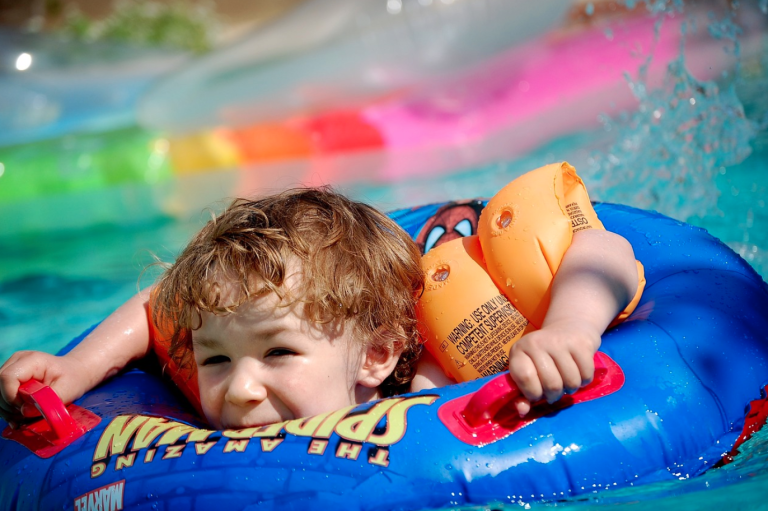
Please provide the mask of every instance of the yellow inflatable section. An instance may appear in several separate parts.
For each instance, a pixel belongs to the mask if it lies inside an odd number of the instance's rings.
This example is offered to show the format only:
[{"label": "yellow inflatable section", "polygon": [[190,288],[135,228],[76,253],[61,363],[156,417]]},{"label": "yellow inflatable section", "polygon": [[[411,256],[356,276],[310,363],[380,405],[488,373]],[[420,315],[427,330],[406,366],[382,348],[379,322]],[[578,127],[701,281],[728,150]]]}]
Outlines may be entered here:
[{"label": "yellow inflatable section", "polygon": [[[551,284],[575,232],[591,228],[604,229],[591,204],[585,186],[572,166],[564,162],[542,167],[515,179],[493,197],[482,212],[478,226],[478,235],[454,240],[433,249],[422,258],[422,265],[426,275],[425,288],[417,309],[426,347],[456,381],[466,381],[505,370],[510,346],[526,333],[541,326],[549,305]],[[621,321],[633,311],[640,299],[645,283],[642,265],[638,262],[638,290],[632,301],[613,323]]]}]

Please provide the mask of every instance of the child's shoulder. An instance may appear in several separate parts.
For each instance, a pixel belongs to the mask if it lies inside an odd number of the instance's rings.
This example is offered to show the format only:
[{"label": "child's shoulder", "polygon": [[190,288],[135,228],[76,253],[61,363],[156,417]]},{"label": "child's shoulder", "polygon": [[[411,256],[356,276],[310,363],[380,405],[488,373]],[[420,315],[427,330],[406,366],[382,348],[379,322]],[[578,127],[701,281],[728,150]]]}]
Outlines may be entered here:
[{"label": "child's shoulder", "polygon": [[427,350],[424,350],[418,362],[415,375],[412,381],[410,391],[415,392],[422,390],[443,387],[457,382],[447,376],[438,362]]}]

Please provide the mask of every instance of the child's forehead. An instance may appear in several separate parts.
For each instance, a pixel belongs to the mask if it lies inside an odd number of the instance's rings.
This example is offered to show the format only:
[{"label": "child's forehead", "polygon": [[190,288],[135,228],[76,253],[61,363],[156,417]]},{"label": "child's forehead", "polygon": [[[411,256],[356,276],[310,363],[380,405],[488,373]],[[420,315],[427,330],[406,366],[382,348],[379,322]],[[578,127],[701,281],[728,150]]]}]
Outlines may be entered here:
[{"label": "child's forehead", "polygon": [[242,275],[234,269],[217,266],[211,271],[204,285],[209,288],[209,292],[218,293],[220,297],[220,305],[225,307],[243,303],[244,294],[248,296],[249,300],[258,299],[271,295],[279,295],[287,303],[301,296],[305,289],[301,262],[294,256],[285,259],[282,282],[270,282],[266,276],[257,268],[253,268],[247,275]]},{"label": "child's forehead", "polygon": [[[311,282],[306,281],[302,260],[296,255],[289,255],[283,259],[282,279],[271,281],[256,268],[244,277],[233,268],[217,267],[210,273],[208,295],[217,302],[216,310],[223,310],[228,314],[235,313],[242,317],[251,316],[282,316],[286,314],[292,314],[311,328],[327,331],[327,337],[334,337],[341,331],[355,331],[354,336],[360,344],[366,344],[369,338],[368,330],[360,324],[360,318],[356,314],[349,316],[343,304],[338,304],[339,310],[329,310],[331,301],[322,288],[313,287]],[[210,310],[211,313],[216,314],[215,310]]]},{"label": "child's forehead", "polygon": [[320,342],[340,343],[361,346],[365,344],[354,320],[344,320],[324,322],[315,321],[306,312],[306,303],[301,300],[289,300],[272,292],[267,292],[259,296],[253,296],[226,314],[218,314],[214,312],[203,312],[200,328],[192,332],[193,344],[208,343],[214,338],[218,344],[228,344],[228,332],[247,332],[249,336],[256,340],[263,339],[282,339],[288,336],[294,340],[298,338]]}]

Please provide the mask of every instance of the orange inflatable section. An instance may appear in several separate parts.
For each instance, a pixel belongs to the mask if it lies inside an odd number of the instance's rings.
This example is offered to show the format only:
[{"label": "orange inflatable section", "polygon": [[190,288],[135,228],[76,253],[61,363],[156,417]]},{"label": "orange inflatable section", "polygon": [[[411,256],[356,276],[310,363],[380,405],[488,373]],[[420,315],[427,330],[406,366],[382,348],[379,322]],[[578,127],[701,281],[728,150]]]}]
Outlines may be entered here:
[{"label": "orange inflatable section", "polygon": [[[540,328],[549,306],[552,281],[575,232],[591,228],[604,229],[591,204],[585,186],[572,166],[564,162],[539,168],[512,181],[490,200],[480,216],[477,236],[452,241],[435,248],[423,257],[422,266],[426,273],[425,289],[417,308],[427,349],[434,355],[447,373],[459,381],[466,381],[506,369],[507,355],[512,344],[529,330]],[[633,311],[640,299],[645,283],[642,265],[638,262],[638,289],[632,301],[611,325],[620,322]],[[517,315],[528,325],[521,328]]]},{"label": "orange inflatable section", "polygon": [[594,228],[604,229],[592,207],[583,183],[572,166],[567,163],[545,165],[514,180],[497,193],[488,203],[481,215],[478,227],[481,245],[488,262],[488,271],[495,283],[534,326],[540,327],[548,308],[551,282],[572,239],[573,232]]},{"label": "orange inflatable section", "polygon": [[426,276],[424,292],[417,305],[417,313],[422,336],[426,341],[426,347],[440,363],[447,375],[458,381],[466,381],[494,374],[506,369],[509,350],[514,342],[525,333],[528,322],[500,291],[487,273],[478,235],[453,239],[428,252],[423,258],[422,263]]},{"label": "orange inflatable section", "polygon": [[[158,325],[151,315],[151,303],[147,308],[148,323],[150,328],[150,338],[151,346],[162,368],[163,375],[168,376],[201,416],[204,416],[200,400],[196,365],[191,361],[191,367],[180,367],[170,356],[170,348],[173,328],[169,325]],[[190,335],[187,330],[182,335]],[[154,299],[153,295],[150,300]]]},{"label": "orange inflatable section", "polygon": [[228,129],[228,138],[238,150],[243,162],[251,164],[284,159],[302,159],[349,151],[369,150],[383,147],[384,142],[380,133],[360,116],[358,112],[340,111],[303,118],[295,118],[281,122],[267,123],[241,128]]}]

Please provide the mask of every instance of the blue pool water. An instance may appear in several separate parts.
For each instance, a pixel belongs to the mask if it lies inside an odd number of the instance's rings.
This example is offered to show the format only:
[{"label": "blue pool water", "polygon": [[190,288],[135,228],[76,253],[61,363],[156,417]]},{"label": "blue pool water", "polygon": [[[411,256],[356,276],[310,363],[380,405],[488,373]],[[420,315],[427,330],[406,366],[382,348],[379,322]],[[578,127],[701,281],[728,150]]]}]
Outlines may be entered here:
[{"label": "blue pool water", "polygon": [[[764,278],[768,277],[768,209],[766,203],[768,168],[768,42],[761,53],[742,63],[738,80],[727,77],[715,84],[693,83],[681,68],[671,69],[669,82],[662,93],[639,91],[640,108],[621,117],[606,119],[601,130],[573,134],[552,140],[521,158],[461,171],[448,176],[413,179],[390,185],[347,184],[340,188],[353,196],[387,209],[461,197],[489,196],[519,174],[546,163],[567,158],[585,177],[593,199],[622,202],[653,209],[706,228],[746,258]],[[0,237],[0,361],[19,349],[37,349],[54,352],[87,327],[103,318],[158,274],[149,265],[157,258],[170,261],[206,219],[205,212],[185,218],[155,215],[138,223],[91,226],[83,229]],[[764,428],[745,445],[734,463],[696,478],[601,493],[574,501],[488,505],[479,509],[557,507],[587,509],[615,507],[637,509],[768,509],[768,428]],[[697,109],[685,112],[669,108],[669,99],[675,95],[696,100]],[[698,124],[695,119],[707,119],[712,122]],[[110,200],[93,196],[94,202]]]}]

